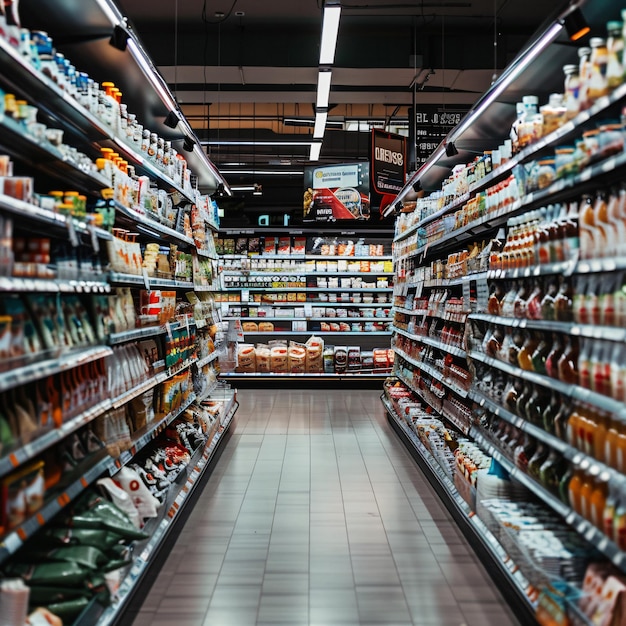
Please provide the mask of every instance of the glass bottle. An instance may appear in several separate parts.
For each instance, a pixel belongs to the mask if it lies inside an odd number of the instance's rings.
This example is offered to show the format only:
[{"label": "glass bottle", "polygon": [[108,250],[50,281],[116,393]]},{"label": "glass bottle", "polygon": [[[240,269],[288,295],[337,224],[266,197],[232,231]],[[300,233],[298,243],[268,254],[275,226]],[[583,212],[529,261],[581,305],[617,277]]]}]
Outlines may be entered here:
[{"label": "glass bottle", "polygon": [[567,430],[569,421],[572,411],[570,403],[568,402],[566,398],[562,398],[562,403],[554,419],[554,434],[563,441],[567,441]]},{"label": "glass bottle", "polygon": [[556,320],[565,322],[572,321],[573,317],[572,310],[572,292],[570,283],[566,280],[561,280],[559,291],[554,300],[555,318]]},{"label": "glass bottle", "polygon": [[588,86],[588,98],[591,103],[599,98],[608,95],[609,92],[607,78],[607,74],[608,52],[605,39],[600,37],[593,37],[590,41],[591,50],[590,61],[590,70]]},{"label": "glass bottle", "polygon": [[547,375],[553,378],[558,378],[559,376],[558,363],[563,354],[564,349],[564,345],[560,335],[555,333],[551,336],[553,340],[552,345],[553,346],[546,359],[546,371]]},{"label": "glass bottle", "polygon": [[563,67],[564,77],[564,103],[566,110],[566,115],[567,119],[572,119],[578,115],[580,108],[579,96],[580,88],[580,84],[579,69],[577,65],[573,64],[568,64]]},{"label": "glass bottle", "polygon": [[604,524],[604,515],[608,494],[608,487],[610,474],[607,472],[601,472],[597,478],[590,499],[590,522],[600,530],[603,530]]},{"label": "glass bottle", "polygon": [[609,21],[607,24],[607,61],[606,76],[608,89],[612,91],[623,82],[624,69],[622,64],[624,47],[624,41],[622,32],[624,25],[622,21]]},{"label": "glass bottle", "polygon": [[[557,450],[552,450],[544,462],[539,469],[539,479],[545,488],[553,494],[558,495],[559,491],[559,487],[561,479],[565,472],[565,463],[561,454]],[[592,496],[592,504],[593,502],[593,494]]]},{"label": "glass bottle", "polygon": [[543,443],[538,443],[535,453],[530,459],[528,463],[528,474],[538,481],[540,480],[540,469],[542,465],[546,460],[551,450]]},{"label": "glass bottle", "polygon": [[579,343],[577,337],[569,337],[565,346],[563,354],[559,360],[558,365],[559,380],[574,385],[578,384],[578,370],[579,348]]},{"label": "glass bottle", "polygon": [[546,406],[541,416],[541,423],[545,431],[551,434],[555,434],[555,419],[559,412],[561,401],[560,394],[553,390],[551,393],[550,401]]},{"label": "glass bottle", "polygon": [[578,49],[579,65],[579,78],[580,82],[579,89],[579,110],[582,111],[587,110],[591,105],[588,93],[590,77],[591,75],[591,64],[590,60],[591,52],[591,47],[582,47]]}]

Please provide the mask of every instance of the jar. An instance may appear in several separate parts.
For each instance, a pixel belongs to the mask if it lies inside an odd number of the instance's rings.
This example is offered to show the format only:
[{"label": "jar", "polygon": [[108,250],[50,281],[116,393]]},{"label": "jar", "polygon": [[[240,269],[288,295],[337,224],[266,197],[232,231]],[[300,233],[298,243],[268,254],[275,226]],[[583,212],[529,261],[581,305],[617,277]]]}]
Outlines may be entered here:
[{"label": "jar", "polygon": [[147,154],[149,149],[150,143],[150,132],[148,129],[144,129],[142,132],[141,147],[140,146],[141,151]]},{"label": "jar", "polygon": [[158,135],[155,133],[149,133],[149,143],[147,151],[148,156],[155,161],[156,157],[158,148]]},{"label": "jar", "polygon": [[579,69],[578,71],[580,83],[579,90],[579,110],[582,111],[588,109],[591,104],[588,94],[590,76],[591,74],[591,64],[590,62],[591,48],[587,47],[583,47],[578,50],[579,62]]},{"label": "jar", "polygon": [[538,160],[536,174],[536,183],[538,189],[544,189],[553,183],[556,177],[555,166],[555,159],[551,158],[547,159]]},{"label": "jar", "polygon": [[621,123],[613,122],[600,125],[598,137],[599,158],[603,159],[622,152],[624,145],[623,127]]},{"label": "jar", "polygon": [[542,117],[542,132],[543,136],[551,133],[557,129],[565,123],[567,119],[567,110],[564,104],[563,94],[554,93],[549,96],[549,102],[540,109]]}]

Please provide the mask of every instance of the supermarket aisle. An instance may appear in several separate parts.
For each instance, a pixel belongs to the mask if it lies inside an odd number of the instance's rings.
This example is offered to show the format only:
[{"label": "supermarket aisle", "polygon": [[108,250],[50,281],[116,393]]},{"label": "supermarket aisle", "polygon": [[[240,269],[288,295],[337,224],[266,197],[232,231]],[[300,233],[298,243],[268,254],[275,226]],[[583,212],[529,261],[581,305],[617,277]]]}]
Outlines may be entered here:
[{"label": "supermarket aisle", "polygon": [[132,626],[245,626],[249,624],[313,624],[322,626],[366,624],[444,626],[505,626],[517,623],[445,509],[387,423],[377,391],[290,391],[245,389],[239,392],[240,404],[232,435],[214,472]]}]

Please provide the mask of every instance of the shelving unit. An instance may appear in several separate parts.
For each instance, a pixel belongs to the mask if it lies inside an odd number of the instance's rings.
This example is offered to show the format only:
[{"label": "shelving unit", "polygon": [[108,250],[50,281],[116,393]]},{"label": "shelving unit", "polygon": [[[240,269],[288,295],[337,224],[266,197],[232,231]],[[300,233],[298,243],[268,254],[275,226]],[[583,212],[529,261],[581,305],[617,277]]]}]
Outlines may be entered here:
[{"label": "shelving unit", "polygon": [[[230,236],[229,248],[235,248],[240,240],[248,252],[237,254],[225,253],[222,258],[221,278],[223,291],[222,312],[226,319],[242,322],[244,342],[302,341],[314,335],[336,345],[344,343],[367,352],[377,349],[387,349],[389,343],[379,338],[390,337],[390,309],[393,290],[389,280],[393,276],[388,237],[383,233],[363,236],[359,233],[328,234],[326,238],[313,231],[220,231],[223,246]],[[292,374],[239,371],[228,374],[233,378],[256,380],[264,379],[325,380],[343,381],[347,377],[339,370],[334,374],[292,372]],[[384,373],[373,372],[363,363],[359,371],[349,375],[347,380],[357,380],[361,374],[366,378],[382,378]],[[292,254],[269,253],[265,246],[268,238],[276,250],[280,242],[291,249]],[[344,241],[350,254],[332,254],[331,246],[339,245],[336,240]],[[273,324],[273,330],[255,329],[254,324]],[[366,254],[372,246],[378,249],[378,254]],[[254,251],[250,250],[250,241],[254,241]]]},{"label": "shelving unit", "polygon": [[[4,173],[4,193],[0,195],[0,220],[4,233],[0,288],[0,305],[5,343],[0,349],[0,423],[0,476],[4,485],[0,500],[0,562],[5,568],[19,562],[32,537],[73,512],[73,504],[93,491],[99,478],[116,475],[122,467],[138,466],[176,434],[183,416],[195,424],[201,445],[193,451],[183,480],[173,483],[155,521],[149,519],[144,528],[150,539],[130,550],[121,592],[110,606],[99,606],[93,598],[83,614],[66,622],[82,626],[113,624],[150,565],[214,455],[238,407],[235,390],[217,380],[225,335],[219,309],[213,304],[218,263],[211,234],[218,228],[210,196],[219,184],[228,185],[195,140],[194,152],[181,153],[180,170],[170,175],[163,160],[152,159],[123,135],[121,119],[107,122],[101,111],[91,110],[69,83],[63,87],[4,39],[0,37],[0,88],[37,107],[37,130],[5,110],[0,123],[0,154],[9,158],[17,174]],[[112,53],[107,37],[81,37],[95,27],[101,34],[123,24],[117,5],[107,0],[53,4],[32,0],[22,12],[23,28],[48,31],[55,46],[73,36],[63,52],[98,84],[110,79],[123,88],[123,102],[145,129],[176,145],[182,137],[195,138],[185,119],[173,131],[162,120],[176,103],[132,32],[126,49]],[[22,474],[39,467],[42,504],[12,518],[7,502],[8,489],[23,490]],[[137,194],[121,194],[120,187],[134,188],[133,175],[146,175],[148,185],[170,209],[169,215],[145,212]],[[101,167],[107,149],[113,149],[134,167],[127,172],[123,163]],[[158,273],[145,263],[148,248],[159,253]],[[64,137],[54,145],[46,133],[54,128]],[[119,254],[119,241],[134,245],[130,254]],[[39,259],[22,261],[17,255],[26,249]],[[144,414],[140,420],[132,403],[140,398]],[[163,309],[153,296],[166,292]],[[150,312],[140,310],[142,298],[151,305]],[[84,196],[83,207],[67,199]]]},{"label": "shelving unit", "polygon": [[[564,380],[546,375],[543,352],[531,352],[538,363],[513,362],[521,345],[535,346],[557,335],[572,350],[574,371],[587,358],[590,367],[615,369],[621,344],[626,344],[626,334],[620,323],[594,324],[578,312],[579,301],[592,302],[619,292],[621,284],[615,275],[626,270],[626,260],[611,247],[612,225],[607,223],[607,246],[596,249],[584,239],[579,248],[565,247],[565,225],[575,224],[579,236],[590,224],[582,210],[584,193],[592,197],[622,181],[626,166],[626,150],[595,156],[578,171],[554,179],[539,188],[520,172],[531,173],[533,163],[553,155],[556,148],[576,143],[586,131],[592,131],[620,112],[626,100],[626,84],[621,85],[551,133],[527,146],[477,180],[471,178],[508,137],[513,108],[505,109],[523,93],[538,95],[541,104],[550,92],[562,92],[562,65],[579,62],[571,46],[563,46],[562,19],[558,19],[517,57],[419,171],[413,174],[394,202],[405,207],[396,224],[393,348],[397,355],[392,380],[410,391],[416,406],[423,400],[426,413],[435,415],[453,431],[458,431],[497,463],[538,502],[578,534],[590,561],[595,549],[616,567],[616,575],[626,574],[626,556],[610,526],[597,522],[609,509],[593,512],[586,494],[576,498],[571,476],[581,480],[597,499],[604,489],[621,504],[626,495],[626,476],[610,456],[611,442],[601,447],[603,428],[621,430],[626,418],[626,406],[608,383],[580,382],[578,370]],[[419,449],[420,462],[431,482],[442,483],[438,465],[416,436],[409,423],[395,415],[388,399],[382,400],[391,421],[411,450]],[[606,21],[620,16],[621,7],[612,2],[580,4],[594,36],[604,36]],[[441,362],[469,368],[472,384],[466,391],[444,375]],[[465,428],[441,401],[440,394],[452,394],[472,416]],[[540,295],[541,307],[513,308],[513,301],[529,300],[533,290]],[[564,309],[550,308],[547,285],[556,285]],[[550,424],[550,401],[562,410],[558,428]],[[516,586],[512,570],[500,569],[500,584]],[[533,613],[546,588],[543,582],[527,608]],[[454,485],[438,491],[448,505]],[[494,192],[509,184],[513,186],[505,200]],[[446,156],[446,144],[454,143],[458,156]],[[603,355],[589,355],[590,346],[603,346]],[[486,557],[498,569],[497,549]],[[582,576],[568,583],[573,590],[582,585]],[[425,192],[425,198],[416,197],[417,182]],[[488,528],[480,528],[481,539],[490,536]],[[479,143],[486,156],[475,157]],[[509,242],[525,240],[517,249]],[[552,459],[560,462],[550,474]],[[507,447],[508,437],[518,445]]]}]

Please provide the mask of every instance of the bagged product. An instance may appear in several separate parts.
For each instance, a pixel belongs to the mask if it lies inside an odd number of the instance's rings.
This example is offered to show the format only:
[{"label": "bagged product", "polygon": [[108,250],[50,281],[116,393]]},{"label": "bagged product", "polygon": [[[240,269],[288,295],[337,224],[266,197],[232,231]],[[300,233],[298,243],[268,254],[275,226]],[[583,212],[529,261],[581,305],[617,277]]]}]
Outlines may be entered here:
[{"label": "bagged product", "polygon": [[335,347],[331,345],[326,345],[323,351],[323,369],[324,373],[334,373],[335,369],[334,362]]},{"label": "bagged product", "polygon": [[267,373],[271,371],[270,366],[270,357],[271,355],[269,346],[265,344],[257,344],[255,349],[256,355],[256,369],[257,373]]},{"label": "bagged product", "polygon": [[349,346],[347,354],[347,367],[348,371],[356,371],[360,370],[361,366],[361,354],[359,346]]},{"label": "bagged product", "polygon": [[236,370],[237,372],[250,373],[254,373],[256,369],[255,347],[251,344],[238,344],[238,364]]},{"label": "bagged product", "polygon": [[292,373],[304,373],[306,370],[306,362],[307,350],[305,345],[293,341],[289,343],[288,356],[288,371]]},{"label": "bagged product", "polygon": [[123,467],[115,476],[116,481],[124,492],[128,494],[140,517],[144,519],[149,518],[153,518],[157,516],[157,511],[160,505],[159,501],[153,496],[145,485],[136,471],[128,467]]},{"label": "bagged product", "polygon": [[270,371],[277,373],[286,373],[288,370],[288,346],[283,342],[270,342]]},{"label": "bagged product", "polygon": [[387,349],[373,349],[373,363],[374,369],[385,369],[389,368],[388,353]]},{"label": "bagged product", "polygon": [[310,373],[321,373],[324,369],[323,357],[324,343],[323,339],[313,336],[307,340],[306,345],[307,356],[306,365],[306,371]]}]

